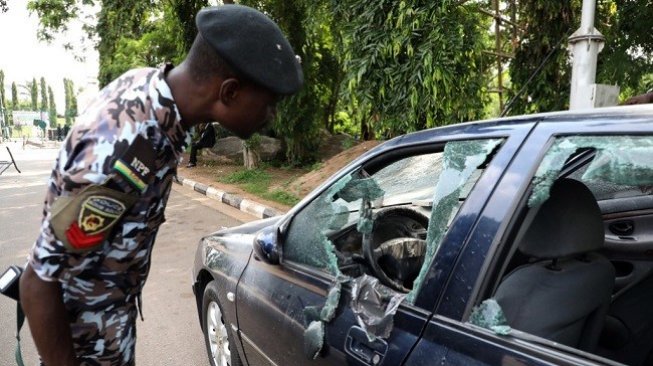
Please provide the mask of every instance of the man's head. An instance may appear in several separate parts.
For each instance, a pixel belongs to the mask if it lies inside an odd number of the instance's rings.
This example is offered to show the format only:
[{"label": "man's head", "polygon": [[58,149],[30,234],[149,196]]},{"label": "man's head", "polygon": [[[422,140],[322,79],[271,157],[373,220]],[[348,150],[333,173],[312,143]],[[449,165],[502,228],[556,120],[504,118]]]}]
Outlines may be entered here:
[{"label": "man's head", "polygon": [[203,9],[198,13],[196,21],[199,32],[185,61],[167,76],[186,128],[196,124],[215,120],[240,137],[246,138],[259,129],[274,116],[274,110],[277,99],[281,96],[293,94],[299,90],[303,82],[301,67],[291,47],[277,25],[265,15],[251,8],[237,5],[225,5]]}]

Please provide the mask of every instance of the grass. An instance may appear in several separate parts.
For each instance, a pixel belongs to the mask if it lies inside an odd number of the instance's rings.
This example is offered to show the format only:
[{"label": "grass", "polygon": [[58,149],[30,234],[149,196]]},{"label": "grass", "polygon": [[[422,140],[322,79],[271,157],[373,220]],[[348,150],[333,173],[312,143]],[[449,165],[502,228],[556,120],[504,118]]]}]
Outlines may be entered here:
[{"label": "grass", "polygon": [[299,198],[289,193],[284,191],[276,190],[276,191],[263,194],[263,198],[283,204],[289,206],[293,206],[301,200]]},{"label": "grass", "polygon": [[258,169],[245,169],[237,171],[223,177],[218,178],[218,181],[229,184],[234,184],[248,192],[262,197],[266,199],[286,205],[291,206],[299,202],[299,198],[285,191],[277,190],[270,192],[269,189],[270,183],[272,179],[271,175],[259,167]]}]

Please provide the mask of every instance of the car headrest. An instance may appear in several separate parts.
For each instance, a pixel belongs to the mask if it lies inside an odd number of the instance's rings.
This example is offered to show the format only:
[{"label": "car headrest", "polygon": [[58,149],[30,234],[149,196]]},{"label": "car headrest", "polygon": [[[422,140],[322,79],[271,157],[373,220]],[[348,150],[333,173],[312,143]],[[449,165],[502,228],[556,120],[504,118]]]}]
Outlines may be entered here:
[{"label": "car headrest", "polygon": [[549,199],[537,207],[531,208],[524,221],[522,232],[518,233],[517,240],[520,251],[529,256],[544,259],[549,259],[565,257],[597,250],[603,246],[605,237],[603,223],[600,209],[591,191],[581,182],[570,179],[559,179],[551,186]]}]

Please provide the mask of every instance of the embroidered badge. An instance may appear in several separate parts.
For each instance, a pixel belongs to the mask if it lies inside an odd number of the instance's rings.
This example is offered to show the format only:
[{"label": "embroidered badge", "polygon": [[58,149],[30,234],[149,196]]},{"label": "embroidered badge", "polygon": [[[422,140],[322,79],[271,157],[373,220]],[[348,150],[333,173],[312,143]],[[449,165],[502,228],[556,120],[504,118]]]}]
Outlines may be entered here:
[{"label": "embroidered badge", "polygon": [[77,221],[72,223],[66,232],[66,235],[69,242],[75,249],[86,249],[94,246],[102,242],[105,236],[104,232],[111,227],[116,220],[125,212],[126,208],[123,203],[111,197],[95,195],[87,198],[83,203],[80,210]]},{"label": "embroidered badge", "polygon": [[126,178],[128,182],[141,192],[145,191],[152,176],[154,174],[153,169],[155,157],[155,152],[150,142],[140,135],[137,135],[130,145],[126,152],[115,162],[113,168],[119,173]]}]

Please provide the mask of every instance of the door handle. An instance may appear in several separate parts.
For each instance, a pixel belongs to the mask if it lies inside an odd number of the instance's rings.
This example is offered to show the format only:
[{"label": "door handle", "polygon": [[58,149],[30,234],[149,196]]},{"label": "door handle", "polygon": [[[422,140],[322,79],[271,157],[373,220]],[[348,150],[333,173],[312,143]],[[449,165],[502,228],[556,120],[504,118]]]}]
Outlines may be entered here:
[{"label": "door handle", "polygon": [[361,327],[354,326],[349,329],[346,339],[345,350],[347,354],[366,364],[375,366],[382,363],[387,351],[388,346],[386,342],[378,338],[371,342],[368,340],[366,332]]},{"label": "door handle", "polygon": [[614,234],[620,237],[620,238],[625,237],[631,236],[633,234],[635,227],[634,221],[630,220],[624,220],[620,221],[614,222],[609,225],[609,230]]}]

